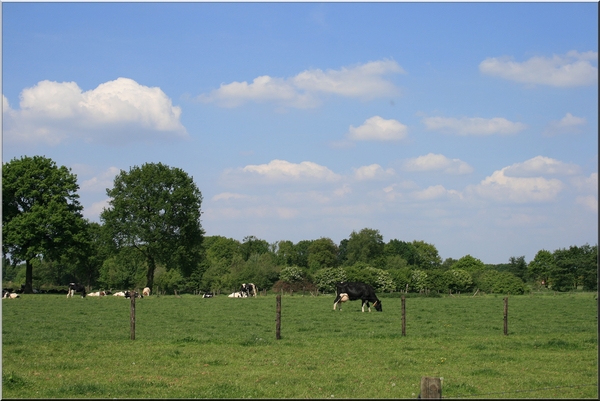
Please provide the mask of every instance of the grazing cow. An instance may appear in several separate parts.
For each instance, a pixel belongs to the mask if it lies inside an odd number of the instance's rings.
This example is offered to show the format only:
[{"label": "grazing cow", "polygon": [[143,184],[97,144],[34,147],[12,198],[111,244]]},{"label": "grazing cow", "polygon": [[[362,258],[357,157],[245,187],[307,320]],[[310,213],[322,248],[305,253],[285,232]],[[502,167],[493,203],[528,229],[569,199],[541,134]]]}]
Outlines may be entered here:
[{"label": "grazing cow", "polygon": [[149,287],[145,287],[143,290],[143,296],[150,296],[151,291]]},{"label": "grazing cow", "polygon": [[86,294],[85,288],[84,286],[77,283],[70,283],[69,286],[69,290],[67,294],[67,298],[72,297],[75,293],[76,292],[80,292],[82,298],[85,298]]},{"label": "grazing cow", "polygon": [[[369,312],[371,312],[369,302],[372,302],[377,311],[382,311],[381,301],[377,297],[372,287],[368,284],[357,282],[343,282],[339,283],[336,283],[336,297],[334,301],[333,310],[336,310],[337,303],[362,299],[362,312],[364,312],[364,306],[367,305]],[[340,309],[341,311],[341,304]]]},{"label": "grazing cow", "polygon": [[115,293],[112,295],[115,296],[125,297],[125,293],[124,291],[120,291]]},{"label": "grazing cow", "polygon": [[253,283],[243,283],[240,292],[244,293],[247,295],[244,297],[250,297],[254,296],[255,297],[257,296],[257,292],[256,287]]}]

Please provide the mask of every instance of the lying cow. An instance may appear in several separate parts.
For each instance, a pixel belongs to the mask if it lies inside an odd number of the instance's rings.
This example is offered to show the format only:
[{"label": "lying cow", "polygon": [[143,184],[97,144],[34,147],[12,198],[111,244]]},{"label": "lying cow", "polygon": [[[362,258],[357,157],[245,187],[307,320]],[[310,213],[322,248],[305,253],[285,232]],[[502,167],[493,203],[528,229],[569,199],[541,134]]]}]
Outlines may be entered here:
[{"label": "lying cow", "polygon": [[125,297],[125,293],[124,291],[121,291],[114,293],[113,296]]},{"label": "lying cow", "polygon": [[149,287],[145,287],[143,290],[142,295],[145,296],[150,296],[151,290]]},{"label": "lying cow", "polygon": [[84,298],[86,297],[86,291],[84,286],[77,283],[70,283],[69,286],[69,290],[67,294],[67,298],[72,297],[76,293],[74,292],[79,292],[81,293],[81,297]]},{"label": "lying cow", "polygon": [[99,292],[95,292],[87,294],[87,296],[100,297],[107,295],[105,291],[97,291]]},{"label": "lying cow", "polygon": [[214,297],[214,294],[212,293],[204,293],[202,296],[202,298],[210,298]]},{"label": "lying cow", "polygon": [[[336,283],[336,297],[334,301],[333,310],[336,310],[337,303],[362,299],[362,312],[364,312],[364,307],[366,303],[369,313],[371,311],[369,302],[372,302],[377,311],[382,311],[381,301],[377,297],[372,287],[367,284],[359,282],[343,282],[339,283]],[[340,309],[341,311],[341,304]]]},{"label": "lying cow", "polygon": [[247,298],[248,296],[246,292],[245,292],[239,291],[241,292],[234,292],[227,296],[230,298]]},{"label": "lying cow", "polygon": [[252,283],[243,283],[240,292],[245,294],[246,296],[244,297],[252,297],[252,296],[256,297],[257,295],[257,291],[256,286]]},{"label": "lying cow", "polygon": [[21,298],[20,297],[20,295],[16,293],[8,291],[9,290],[3,290],[2,298],[11,299]]}]

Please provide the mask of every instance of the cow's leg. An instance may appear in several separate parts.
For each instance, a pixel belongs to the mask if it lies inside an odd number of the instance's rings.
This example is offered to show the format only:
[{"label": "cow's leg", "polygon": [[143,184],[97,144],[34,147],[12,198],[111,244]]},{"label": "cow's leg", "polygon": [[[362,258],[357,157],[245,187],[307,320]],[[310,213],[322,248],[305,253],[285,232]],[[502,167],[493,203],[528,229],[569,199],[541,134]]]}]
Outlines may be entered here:
[{"label": "cow's leg", "polygon": [[[341,299],[341,298],[340,294],[337,294],[335,300],[334,299],[333,309],[335,312],[336,308],[337,304],[338,304]],[[341,309],[341,303],[340,305],[340,311]]]},{"label": "cow's leg", "polygon": [[362,301],[362,311],[364,314],[364,311],[365,301]]}]

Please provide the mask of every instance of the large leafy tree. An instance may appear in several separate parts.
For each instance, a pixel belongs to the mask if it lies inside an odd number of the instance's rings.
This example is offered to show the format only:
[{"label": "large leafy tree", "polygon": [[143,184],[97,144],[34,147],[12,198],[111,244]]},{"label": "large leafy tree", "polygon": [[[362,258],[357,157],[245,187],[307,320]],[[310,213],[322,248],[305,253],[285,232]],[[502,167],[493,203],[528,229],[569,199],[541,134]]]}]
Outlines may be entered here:
[{"label": "large leafy tree", "polygon": [[383,238],[379,231],[380,230],[365,228],[358,233],[354,231],[351,233],[347,245],[347,254],[346,265],[353,265],[358,262],[371,263],[383,256],[384,246]]},{"label": "large leafy tree", "polygon": [[191,177],[181,169],[169,167],[161,163],[146,163],[140,167],[134,166],[127,172],[123,170],[115,177],[113,189],[106,189],[109,197],[109,207],[101,213],[101,219],[111,234],[117,248],[131,247],[142,254],[147,263],[146,286],[153,287],[155,270],[158,263],[162,264],[168,269],[179,268],[184,276],[188,276],[199,267],[202,257],[202,244],[204,233],[200,223],[202,195]]},{"label": "large leafy tree", "polygon": [[26,265],[25,293],[32,293],[33,267],[32,261],[37,258],[44,258],[50,260],[59,260],[61,256],[77,245],[77,236],[83,230],[84,222],[81,212],[82,208],[79,201],[77,178],[66,166],[58,167],[54,161],[43,156],[24,156],[19,159],[14,159],[3,165],[2,174],[3,209],[2,213],[3,235],[3,255],[17,261],[24,261]]},{"label": "large leafy tree", "polygon": [[338,247],[330,238],[322,237],[322,238],[312,241],[308,248],[308,263],[310,271],[314,272],[322,268],[329,267],[336,267],[337,261]]}]

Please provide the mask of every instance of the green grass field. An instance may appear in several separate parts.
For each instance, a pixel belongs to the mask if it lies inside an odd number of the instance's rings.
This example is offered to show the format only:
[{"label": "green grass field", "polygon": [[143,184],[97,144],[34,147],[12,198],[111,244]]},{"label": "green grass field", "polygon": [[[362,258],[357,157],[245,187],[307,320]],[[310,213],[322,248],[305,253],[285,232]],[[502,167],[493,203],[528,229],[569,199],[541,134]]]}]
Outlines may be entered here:
[{"label": "green grass field", "polygon": [[342,312],[332,312],[333,296],[284,296],[282,302],[281,340],[275,340],[276,299],[274,295],[252,299],[231,299],[224,296],[208,299],[190,295],[147,297],[136,301],[136,340],[130,340],[130,300],[115,297],[66,299],[63,295],[22,295],[22,299],[2,300],[2,398],[372,398],[417,398],[421,376],[443,377],[442,397],[511,398],[598,398],[597,381],[598,369],[597,304],[592,293],[510,296],[509,301],[509,336],[503,336],[503,296],[472,296],[406,299],[407,335],[401,337],[401,299],[382,297],[383,312],[360,313],[360,301],[345,303]]}]

